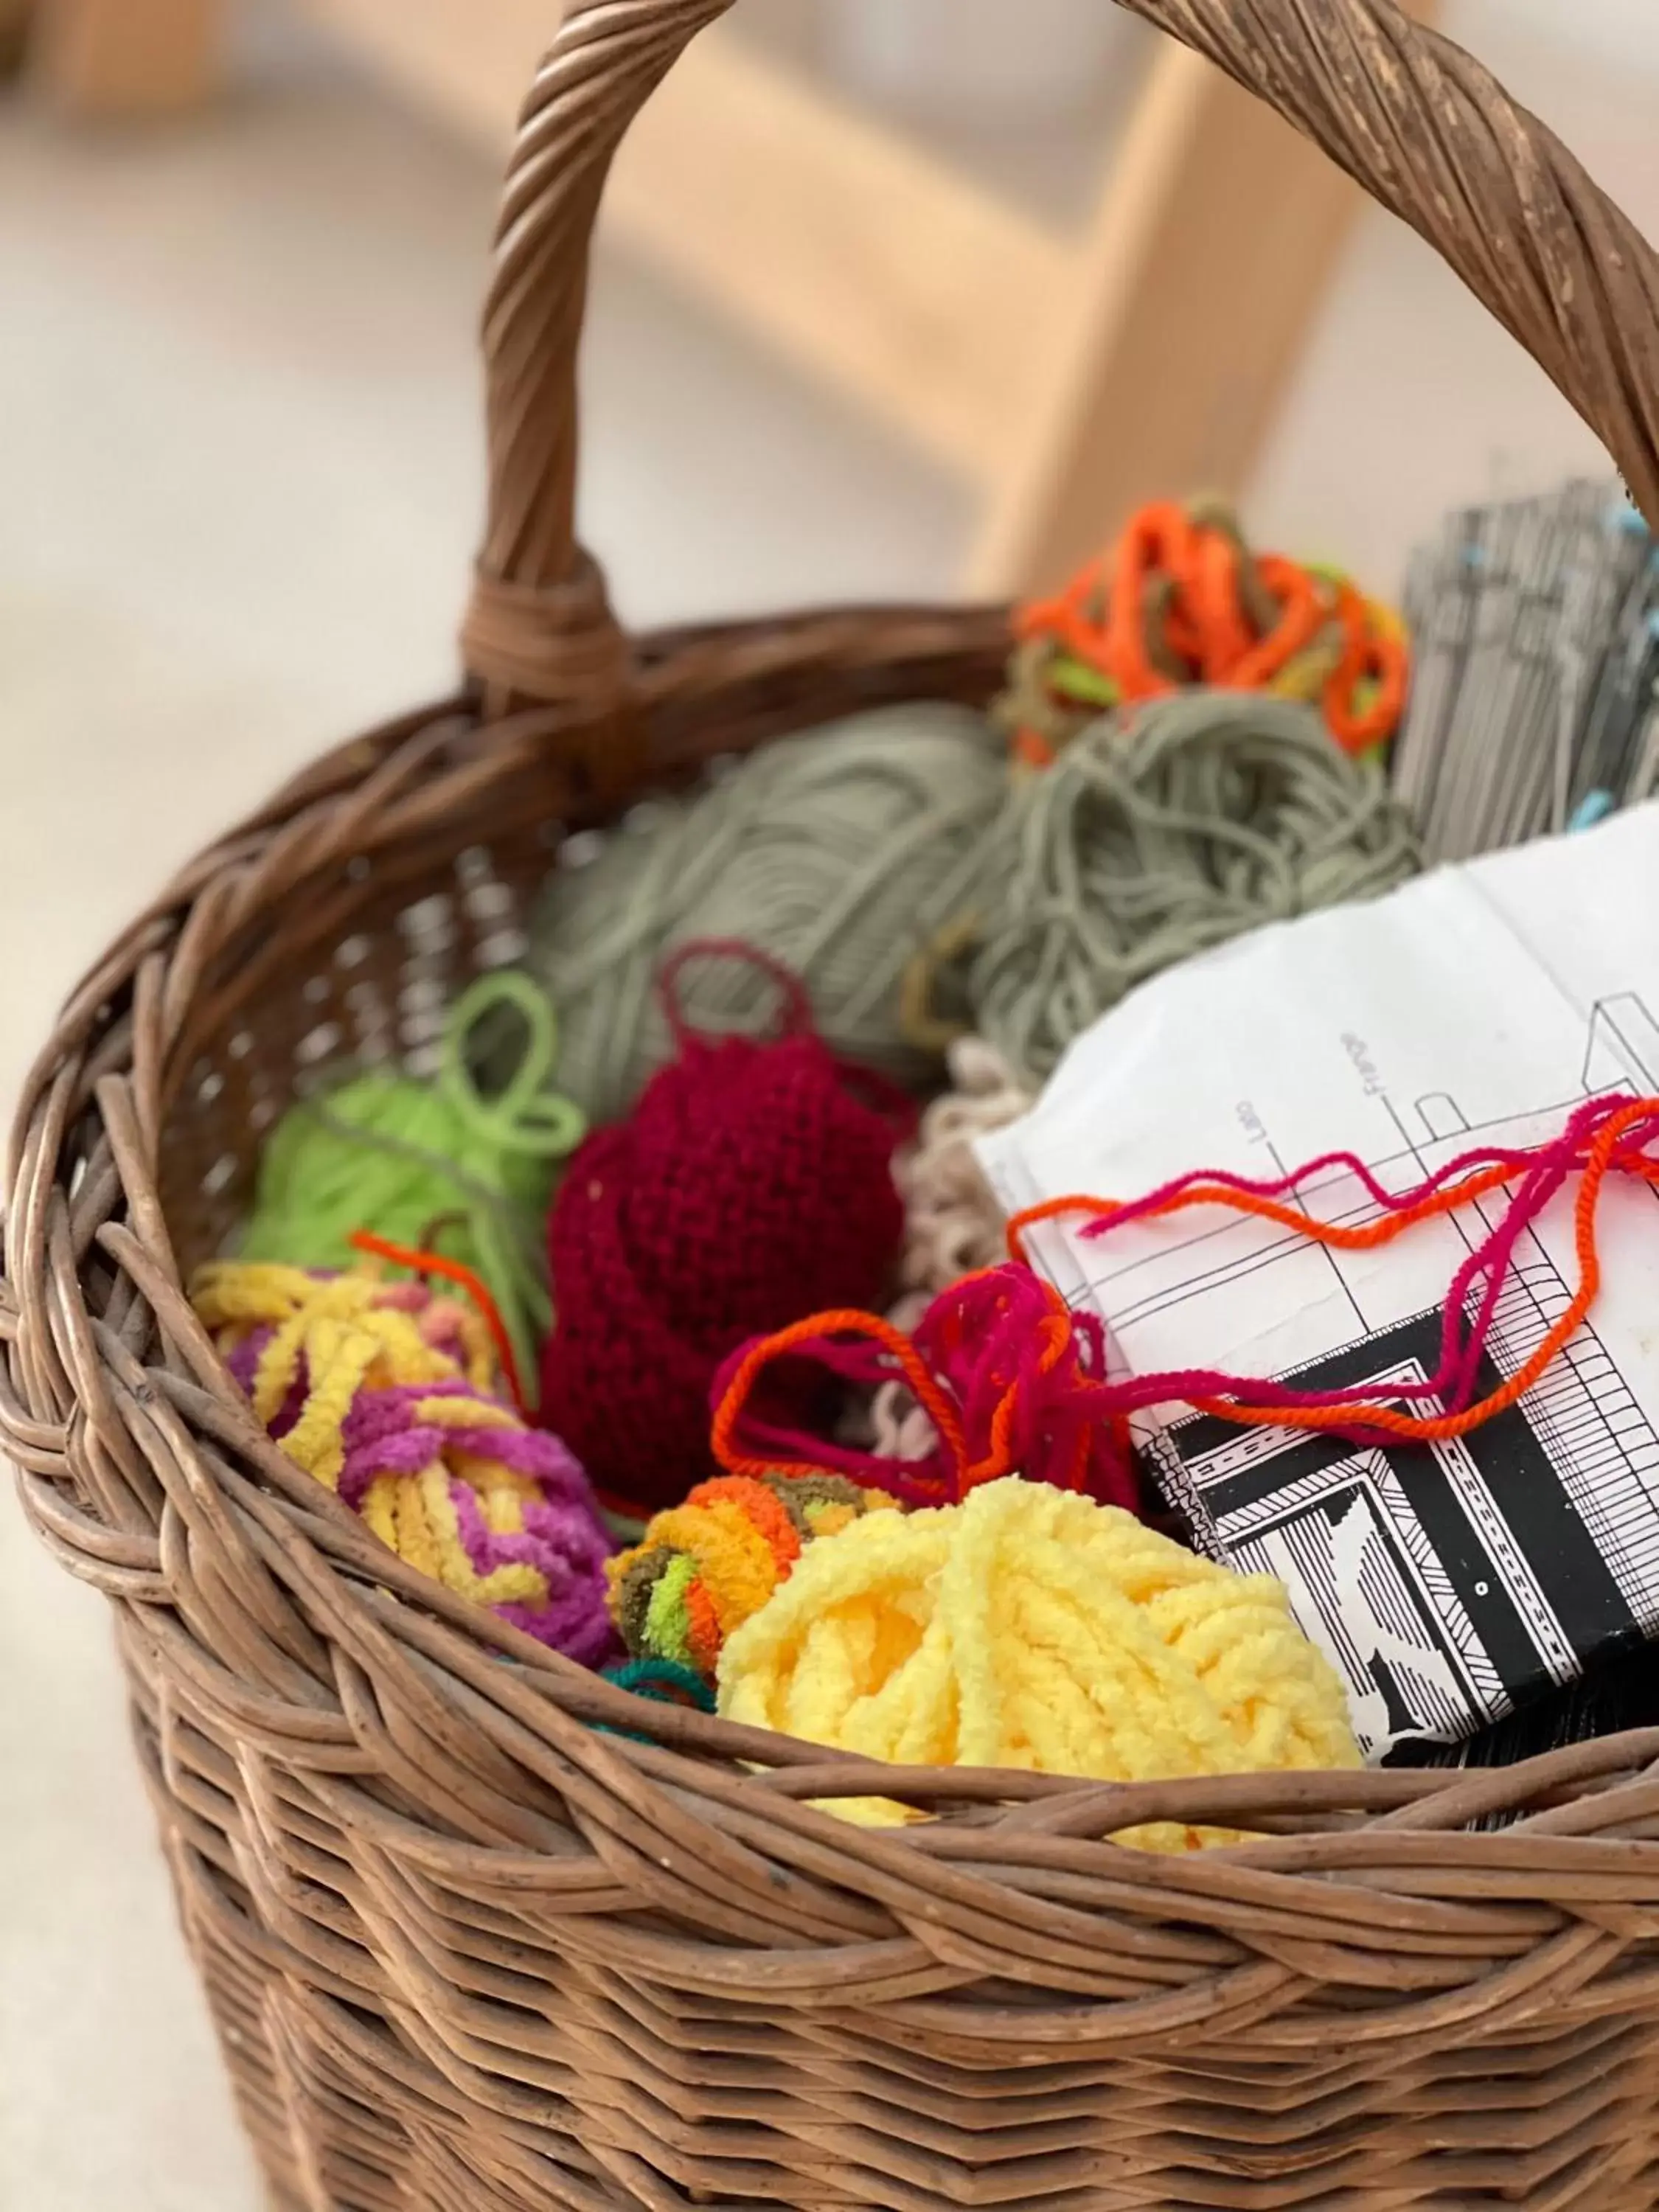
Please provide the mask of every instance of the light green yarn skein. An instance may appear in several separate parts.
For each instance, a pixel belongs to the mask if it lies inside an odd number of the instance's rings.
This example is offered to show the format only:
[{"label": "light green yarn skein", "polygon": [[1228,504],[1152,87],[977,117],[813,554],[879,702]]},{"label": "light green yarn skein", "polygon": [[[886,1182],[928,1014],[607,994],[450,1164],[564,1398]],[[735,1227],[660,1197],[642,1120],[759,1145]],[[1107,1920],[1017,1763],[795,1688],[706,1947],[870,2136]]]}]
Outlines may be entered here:
[{"label": "light green yarn skein", "polygon": [[[655,802],[636,810],[584,866],[564,861],[550,878],[532,921],[527,965],[562,1011],[561,1084],[596,1121],[621,1116],[672,1049],[655,988],[664,954],[691,939],[742,939],[786,963],[805,983],[818,1029],[836,1052],[915,1085],[938,1074],[939,1060],[906,1036],[900,1005],[905,971],[937,931],[969,902],[978,881],[985,839],[1009,788],[1006,747],[984,717],[936,703],[874,710],[831,727],[772,743],[726,769],[690,799]],[[685,1019],[696,1029],[763,1035],[777,1021],[777,988],[739,961],[708,961],[687,970],[678,988]]]},{"label": "light green yarn skein", "polygon": [[[529,978],[510,970],[482,976],[453,1005],[446,1031],[440,1073],[431,1084],[394,1072],[372,1071],[293,1105],[270,1134],[260,1159],[254,1206],[238,1256],[313,1268],[346,1268],[362,1261],[349,1238],[360,1229],[400,1244],[437,1250],[473,1270],[496,1301],[524,1375],[533,1374],[538,1339],[551,1322],[544,1254],[544,1217],[557,1164],[580,1143],[586,1125],[578,1108],[548,1089],[557,1054],[558,1027],[552,1006]],[[487,1021],[498,1036],[516,1035],[517,1048],[497,1089],[482,1093],[470,1072],[469,1055],[478,1026]]]},{"label": "light green yarn skein", "polygon": [[1023,781],[998,830],[967,954],[947,969],[948,997],[964,997],[975,1028],[1017,1068],[1037,1081],[1048,1077],[1068,1044],[1139,983],[1164,969],[1268,922],[1387,891],[1418,870],[1418,842],[1375,759],[1353,760],[1334,744],[1318,711],[1300,702],[1256,693],[1198,690],[1098,720],[1046,770]]}]

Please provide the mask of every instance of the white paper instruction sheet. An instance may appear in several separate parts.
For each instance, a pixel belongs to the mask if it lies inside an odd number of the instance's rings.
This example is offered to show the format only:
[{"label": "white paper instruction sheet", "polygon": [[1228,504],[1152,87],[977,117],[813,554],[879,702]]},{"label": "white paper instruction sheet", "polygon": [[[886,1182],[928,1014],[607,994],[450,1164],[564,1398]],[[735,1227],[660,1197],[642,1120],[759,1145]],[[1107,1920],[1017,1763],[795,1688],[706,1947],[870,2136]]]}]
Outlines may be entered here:
[{"label": "white paper instruction sheet", "polygon": [[[995,1190],[1009,1212],[1073,1191],[1125,1200],[1195,1168],[1273,1177],[1337,1149],[1356,1152],[1390,1191],[1404,1189],[1471,1146],[1540,1141],[1589,1096],[1659,1094],[1659,805],[1647,805],[1594,830],[1431,873],[1380,901],[1272,927],[1146,984],[1072,1047],[1031,1114],[979,1146]],[[1305,1628],[1326,1645],[1349,1681],[1358,1733],[1373,1752],[1405,1735],[1456,1738],[1659,1625],[1659,1200],[1644,1185],[1610,1179],[1599,1219],[1605,1284],[1589,1325],[1518,1407],[1456,1443],[1381,1449],[1326,1435],[1244,1430],[1170,1407],[1138,1425],[1166,1488],[1191,1516],[1200,1540],[1242,1566],[1280,1575]],[[1205,1207],[1085,1242],[1073,1227],[1046,1226],[1030,1239],[1033,1260],[1076,1306],[1091,1306],[1107,1321],[1119,1372],[1206,1366],[1324,1389],[1437,1370],[1442,1304],[1458,1267],[1504,1209],[1501,1193],[1462,1217],[1425,1224],[1376,1252],[1338,1255],[1264,1221]],[[1575,1280],[1573,1184],[1522,1241],[1489,1338],[1482,1394],[1519,1366],[1567,1303]],[[1379,1212],[1352,1174],[1338,1170],[1301,1193],[1321,1218],[1360,1223]]]}]

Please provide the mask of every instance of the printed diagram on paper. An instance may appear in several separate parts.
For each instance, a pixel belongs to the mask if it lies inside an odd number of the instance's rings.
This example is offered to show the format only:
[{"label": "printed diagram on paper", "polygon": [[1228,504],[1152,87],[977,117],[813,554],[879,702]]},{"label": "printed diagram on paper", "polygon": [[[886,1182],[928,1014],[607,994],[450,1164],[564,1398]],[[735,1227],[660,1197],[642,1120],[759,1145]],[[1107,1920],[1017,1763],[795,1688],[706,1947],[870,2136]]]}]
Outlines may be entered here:
[{"label": "printed diagram on paper", "polygon": [[[1659,819],[1647,810],[1605,832],[1438,873],[1372,908],[1311,917],[1159,980],[1080,1040],[1030,1117],[981,1147],[991,1178],[1010,1209],[1068,1190],[1127,1197],[1200,1165],[1268,1177],[1333,1149],[1353,1151],[1389,1189],[1404,1189],[1473,1145],[1536,1142],[1587,1096],[1659,1094]],[[1304,1626],[1321,1641],[1348,1680],[1357,1732],[1372,1753],[1406,1736],[1455,1740],[1659,1626],[1659,1199],[1644,1185],[1609,1185],[1600,1228],[1607,1285],[1588,1326],[1519,1404],[1461,1441],[1361,1449],[1342,1437],[1237,1427],[1171,1407],[1144,1423],[1141,1437],[1164,1488],[1218,1556],[1285,1580]],[[1198,1364],[1320,1388],[1430,1376],[1439,1364],[1442,1301],[1459,1264],[1502,1212],[1499,1194],[1373,1253],[1337,1254],[1261,1220],[1206,1209],[1086,1243],[1065,1228],[1038,1232],[1032,1255],[1072,1301],[1103,1315],[1120,1368],[1143,1373]],[[1514,1372],[1568,1304],[1577,1273],[1570,1191],[1522,1242],[1484,1353],[1481,1395]],[[1358,1225],[1380,1211],[1352,1174],[1338,1170],[1304,1187],[1301,1198],[1319,1218]],[[1616,927],[1600,926],[1592,879]]]}]

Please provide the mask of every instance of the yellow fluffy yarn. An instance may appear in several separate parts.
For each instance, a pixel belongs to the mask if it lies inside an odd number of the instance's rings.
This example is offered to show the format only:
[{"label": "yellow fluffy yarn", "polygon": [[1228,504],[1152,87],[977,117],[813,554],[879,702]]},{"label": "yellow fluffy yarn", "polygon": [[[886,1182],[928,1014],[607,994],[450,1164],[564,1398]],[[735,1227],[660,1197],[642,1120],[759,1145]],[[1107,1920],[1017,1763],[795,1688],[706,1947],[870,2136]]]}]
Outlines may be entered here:
[{"label": "yellow fluffy yarn", "polygon": [[[1361,1764],[1336,1671],[1294,1623],[1283,1586],[1268,1577],[1243,1577],[1194,1555],[1118,1510],[1012,1477],[979,1487],[959,1506],[865,1518],[807,1549],[790,1578],[726,1641],[719,1668],[719,1711],[728,1718],[849,1752],[907,1765],[991,1766],[1127,1781]],[[1237,1839],[1231,1832],[1162,1823],[1125,1832],[1121,1842],[1176,1851]],[[872,1824],[916,1817],[890,1800],[836,1801],[830,1808]]]},{"label": "yellow fluffy yarn", "polygon": [[196,1309],[258,1419],[289,1459],[336,1493],[384,1544],[420,1572],[585,1665],[602,1665],[617,1650],[605,1606],[605,1563],[611,1548],[584,1473],[563,1444],[495,1397],[496,1364],[485,1326],[474,1309],[407,1279],[382,1279],[373,1267],[332,1276],[274,1263],[223,1261],[202,1269],[192,1289]]},{"label": "yellow fluffy yarn", "polygon": [[476,1310],[464,1300],[434,1297],[415,1282],[382,1280],[376,1267],[330,1276],[276,1263],[222,1261],[204,1264],[191,1284],[192,1304],[224,1356],[239,1368],[238,1352],[256,1338],[263,1339],[246,1384],[255,1415],[268,1427],[277,1419],[303,1365],[309,1377],[300,1418],[282,1438],[287,1456],[332,1488],[337,1484],[344,1454],[341,1426],[358,1390],[434,1383],[460,1376],[485,1394],[497,1387],[497,1363],[487,1329]]}]

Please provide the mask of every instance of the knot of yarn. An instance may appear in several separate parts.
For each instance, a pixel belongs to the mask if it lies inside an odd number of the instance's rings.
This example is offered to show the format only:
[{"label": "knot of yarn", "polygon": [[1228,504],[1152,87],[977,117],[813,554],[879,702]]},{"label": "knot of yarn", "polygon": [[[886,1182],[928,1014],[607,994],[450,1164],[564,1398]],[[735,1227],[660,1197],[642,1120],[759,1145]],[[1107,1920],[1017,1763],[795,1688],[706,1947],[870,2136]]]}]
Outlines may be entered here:
[{"label": "knot of yarn", "polygon": [[[757,956],[746,946],[685,946],[665,968],[661,987],[681,1056],[653,1079],[628,1121],[595,1132],[573,1161],[549,1218],[549,1254],[558,1319],[543,1357],[540,1417],[565,1438],[605,1487],[654,1505],[677,1499],[709,1466],[709,1389],[722,1361],[738,1346],[812,1306],[868,1303],[884,1290],[902,1231],[902,1210],[891,1172],[892,1152],[911,1127],[911,1108],[874,1074],[839,1063],[813,1030],[800,986],[789,978],[790,1030],[774,1042],[705,1036],[690,1028],[675,995],[679,975],[692,959]],[[781,972],[767,963],[775,992]]]},{"label": "knot of yarn", "polygon": [[[550,875],[532,918],[526,963],[560,1008],[564,1029],[559,1080],[599,1123],[623,1115],[674,1048],[654,983],[664,957],[685,943],[737,938],[769,953],[802,979],[823,1040],[834,1053],[919,1088],[937,1074],[940,1048],[908,1030],[902,984],[915,956],[971,898],[980,872],[979,852],[1009,786],[1006,750],[986,720],[959,708],[921,704],[868,714],[840,726],[774,743],[720,770],[696,796],[641,805],[599,844],[574,840]],[[728,963],[688,977],[683,994],[687,1018],[702,1031],[764,1036],[771,1024],[775,997],[763,974]]]},{"label": "knot of yarn", "polygon": [[475,679],[500,694],[544,702],[619,702],[627,689],[629,670],[629,644],[611,608],[602,572],[588,555],[578,550],[568,577],[553,586],[515,583],[477,568],[460,636],[463,665]]},{"label": "knot of yarn", "polygon": [[1319,704],[1329,735],[1346,751],[1359,754],[1391,738],[1403,711],[1410,662],[1403,623],[1392,611],[1368,600],[1338,571],[1300,565],[1279,555],[1253,555],[1230,507],[1208,501],[1187,508],[1167,501],[1149,506],[1132,519],[1113,549],[1085,566],[1057,598],[1030,604],[1016,616],[1017,648],[999,714],[1013,732],[1017,756],[1029,765],[1045,765],[1100,713],[1194,686],[1267,693]]},{"label": "knot of yarn", "polygon": [[[1073,1312],[1056,1291],[1023,1265],[1005,1265],[954,1283],[929,1306],[910,1337],[874,1314],[823,1312],[750,1344],[728,1360],[719,1378],[713,1438],[715,1455],[728,1472],[753,1475],[832,1470],[917,1506],[957,1501],[979,1486],[1011,1474],[1132,1510],[1139,1508],[1139,1485],[1127,1424],[1112,1412],[1108,1395],[1106,1332],[1097,1316]],[[901,1378],[931,1424],[924,1451],[893,1458],[789,1425],[788,1392],[799,1398],[799,1369],[803,1362],[869,1389]]]},{"label": "knot of yarn", "polygon": [[1043,775],[1027,779],[1011,802],[994,836],[975,906],[975,939],[952,979],[980,1032],[1020,1072],[1045,1078],[1069,1043],[1143,979],[1258,925],[1386,891],[1417,870],[1419,848],[1375,759],[1352,760],[1335,749],[1313,709],[1288,699],[1212,691],[1185,694],[1091,726]]},{"label": "knot of yarn", "polygon": [[[1132,1782],[1269,1771],[1349,1768],[1361,1764],[1336,1672],[1295,1624],[1283,1586],[1267,1576],[1242,1576],[1196,1556],[1124,1513],[1040,1486],[1008,1479],[978,1488],[957,1507],[862,1518],[809,1549],[764,1606],[727,1639],[719,1666],[720,1714],[848,1753],[912,1765],[974,1765]],[[1240,1840],[1234,1832],[1159,1822],[1121,1832],[1120,1843],[1174,1851]],[[830,1801],[828,1809],[872,1823],[915,1817],[895,1802],[878,1798]]]},{"label": "knot of yarn", "polygon": [[531,1428],[491,1391],[495,1372],[489,1343],[477,1316],[414,1282],[386,1282],[370,1273],[328,1277],[285,1267],[219,1261],[201,1269],[192,1290],[196,1309],[259,1419],[290,1461],[339,1495],[379,1539],[410,1566],[583,1664],[599,1665],[616,1648],[605,1601],[605,1565],[611,1548],[583,1470],[559,1438]]},{"label": "knot of yarn", "polygon": [[894,1499],[828,1473],[799,1476],[721,1476],[696,1486],[683,1504],[653,1516],[641,1544],[611,1559],[607,1569],[611,1615],[634,1659],[673,1662],[712,1681],[725,1639],[762,1606],[792,1571],[808,1542],[835,1533],[869,1510],[896,1510]]},{"label": "knot of yarn", "polygon": [[[478,980],[455,1002],[446,1030],[440,1073],[430,1084],[386,1069],[372,1071],[295,1102],[269,1136],[260,1158],[253,1212],[240,1241],[240,1257],[315,1270],[349,1269],[358,1257],[352,1239],[361,1231],[403,1245],[436,1246],[484,1283],[503,1318],[520,1371],[532,1371],[536,1346],[550,1319],[543,1248],[543,1222],[556,1164],[579,1144],[586,1126],[579,1109],[547,1089],[556,1061],[558,1030],[554,1009],[528,976],[502,970]],[[475,1037],[487,1027],[501,1042],[500,1086],[486,1095],[473,1079],[470,1057]]]}]

